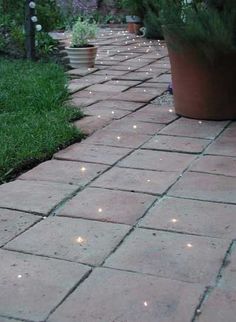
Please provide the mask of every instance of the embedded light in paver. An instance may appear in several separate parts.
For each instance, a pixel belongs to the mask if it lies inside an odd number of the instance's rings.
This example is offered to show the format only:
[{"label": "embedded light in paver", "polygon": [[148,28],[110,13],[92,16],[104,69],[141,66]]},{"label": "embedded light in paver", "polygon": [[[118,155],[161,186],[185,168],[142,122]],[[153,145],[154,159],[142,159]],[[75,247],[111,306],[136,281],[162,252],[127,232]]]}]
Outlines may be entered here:
[{"label": "embedded light in paver", "polygon": [[174,218],[170,220],[172,221],[170,222],[175,223],[179,221],[175,218]]},{"label": "embedded light in paver", "polygon": [[81,170],[83,173],[84,171],[85,173],[86,169],[85,167],[81,167],[80,171]]},{"label": "embedded light in paver", "polygon": [[83,244],[85,241],[85,239],[80,236],[76,238],[76,242],[80,244]]},{"label": "embedded light in paver", "polygon": [[115,112],[113,111],[110,113],[115,114]]},{"label": "embedded light in paver", "polygon": [[169,112],[172,113],[173,111],[173,109],[169,109]]},{"label": "embedded light in paver", "polygon": [[149,179],[147,179],[147,182],[151,182],[151,180]]},{"label": "embedded light in paver", "polygon": [[143,301],[145,302],[143,303],[146,308],[148,305],[147,301]]},{"label": "embedded light in paver", "polygon": [[202,124],[202,121],[198,121],[199,124]]},{"label": "embedded light in paver", "polygon": [[103,212],[103,209],[102,208],[98,208],[98,212],[101,213]]},{"label": "embedded light in paver", "polygon": [[101,115],[96,116],[99,118],[101,118]]},{"label": "embedded light in paver", "polygon": [[192,248],[194,246],[190,243],[188,243],[187,246],[188,248]]},{"label": "embedded light in paver", "polygon": [[133,125],[133,128],[136,129],[137,129],[137,125]]},{"label": "embedded light in paver", "polygon": [[117,136],[117,140],[120,140],[122,138],[119,136]]},{"label": "embedded light in paver", "polygon": [[17,277],[18,279],[22,278],[22,275],[20,273]]}]

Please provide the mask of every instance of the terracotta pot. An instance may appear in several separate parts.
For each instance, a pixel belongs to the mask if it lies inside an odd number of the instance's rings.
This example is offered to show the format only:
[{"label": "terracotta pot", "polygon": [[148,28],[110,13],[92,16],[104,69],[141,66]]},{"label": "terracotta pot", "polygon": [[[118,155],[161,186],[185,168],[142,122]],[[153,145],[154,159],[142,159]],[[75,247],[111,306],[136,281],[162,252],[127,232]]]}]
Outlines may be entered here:
[{"label": "terracotta pot", "polygon": [[89,46],[89,47],[80,48],[76,48],[66,47],[66,49],[70,62],[70,66],[73,68],[93,68],[95,64],[95,60],[97,52],[97,47],[93,46]]},{"label": "terracotta pot", "polygon": [[141,24],[129,22],[128,25],[128,29],[129,33],[131,33],[138,34],[139,30],[142,26]]},{"label": "terracotta pot", "polygon": [[215,120],[219,120],[236,119],[236,53],[222,55],[213,62],[210,62],[200,56],[199,52],[194,49],[186,48],[182,51],[174,50],[168,46],[169,55],[171,64],[172,77],[175,107],[176,114],[196,119]]}]

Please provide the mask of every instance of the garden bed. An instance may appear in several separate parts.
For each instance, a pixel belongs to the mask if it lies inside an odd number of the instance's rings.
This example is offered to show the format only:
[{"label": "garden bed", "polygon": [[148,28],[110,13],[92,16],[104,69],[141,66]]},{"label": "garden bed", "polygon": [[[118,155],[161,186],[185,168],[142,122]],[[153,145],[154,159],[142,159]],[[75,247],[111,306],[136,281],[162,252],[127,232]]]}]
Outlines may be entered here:
[{"label": "garden bed", "polygon": [[51,157],[55,151],[71,143],[81,139],[82,133],[73,126],[70,121],[81,117],[81,113],[78,109],[74,109],[64,105],[68,97],[68,92],[66,88],[66,78],[61,67],[51,63],[36,63],[21,61],[13,61],[2,59],[0,62],[0,125],[0,184],[13,177],[23,169],[31,167],[37,163]]}]

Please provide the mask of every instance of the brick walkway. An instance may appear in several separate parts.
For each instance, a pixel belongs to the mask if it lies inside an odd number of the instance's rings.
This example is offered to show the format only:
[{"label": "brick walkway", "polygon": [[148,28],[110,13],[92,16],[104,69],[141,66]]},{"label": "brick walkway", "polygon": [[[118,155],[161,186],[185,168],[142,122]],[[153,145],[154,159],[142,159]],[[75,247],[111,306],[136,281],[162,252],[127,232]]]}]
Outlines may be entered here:
[{"label": "brick walkway", "polygon": [[19,177],[16,181],[0,186],[0,321],[97,322],[235,322],[236,306],[236,251],[234,243],[236,232],[236,123],[199,121],[176,117],[171,106],[158,105],[154,99],[166,90],[170,77],[170,69],[166,49],[160,45],[158,49],[149,41],[131,36],[121,32],[104,30],[97,41],[100,45],[97,68],[82,73],[78,69],[70,72],[73,78],[70,83],[71,98],[74,105],[83,105],[85,113],[91,115],[76,123],[91,135],[84,141],[57,153],[51,161],[47,161]]}]

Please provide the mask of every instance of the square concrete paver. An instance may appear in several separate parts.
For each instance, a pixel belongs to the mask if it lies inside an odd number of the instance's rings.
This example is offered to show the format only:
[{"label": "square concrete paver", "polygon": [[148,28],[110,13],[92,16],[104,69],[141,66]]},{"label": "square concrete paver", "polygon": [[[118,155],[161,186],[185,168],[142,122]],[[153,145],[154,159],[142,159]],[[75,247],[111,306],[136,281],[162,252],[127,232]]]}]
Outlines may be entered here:
[{"label": "square concrete paver", "polygon": [[51,160],[43,163],[39,165],[33,169],[20,176],[19,179],[26,180],[44,181],[48,181],[62,183],[74,184],[79,186],[83,186],[96,177],[101,173],[108,168],[104,165],[98,164],[94,164],[82,162],[78,162],[55,160]]},{"label": "square concrete paver", "polygon": [[38,322],[44,320],[47,316],[60,302],[90,269],[86,266],[75,263],[29,255],[4,250],[0,250],[0,311],[0,315],[10,316],[16,318]]},{"label": "square concrete paver", "polygon": [[189,166],[196,156],[188,154],[172,152],[167,152],[147,150],[140,150],[135,151],[130,155],[118,163],[118,165],[124,167],[139,168],[152,170],[167,171],[172,171],[181,172]]},{"label": "square concrete paver", "polygon": [[215,279],[220,268],[226,252],[229,245],[229,241],[220,239],[203,237],[156,231],[154,230],[136,229],[125,241],[106,261],[103,266],[155,275],[162,277],[196,283],[202,283],[203,285],[214,284]]},{"label": "square concrete paver", "polygon": [[40,216],[38,219],[37,216],[17,211],[15,211],[4,209],[0,209],[0,247],[31,226],[39,220],[40,220]]},{"label": "square concrete paver", "polygon": [[138,103],[125,101],[113,100],[110,99],[110,100],[101,101],[90,106],[99,110],[100,108],[102,109],[106,107],[106,108],[110,108],[111,111],[117,109],[129,111],[133,111],[138,109],[142,107],[145,103]]},{"label": "square concrete paver", "polygon": [[235,156],[236,158],[236,153],[235,134],[235,129],[233,132],[233,128],[231,129],[227,129],[227,130],[223,132],[223,134],[219,136],[220,137],[216,139],[216,141],[211,144],[207,150],[206,153],[216,155]]},{"label": "square concrete paver", "polygon": [[163,106],[158,106],[154,104],[150,104],[145,107],[140,110],[139,110],[128,116],[128,117],[133,119],[134,120],[149,122],[156,123],[167,124],[173,121],[179,117],[173,112],[173,107]]},{"label": "square concrete paver", "polygon": [[172,187],[168,193],[169,195],[177,197],[189,198],[203,200],[220,202],[229,203],[236,203],[236,177],[228,177],[220,175],[206,174],[202,173],[188,172]]},{"label": "square concrete paver", "polygon": [[119,119],[129,114],[130,112],[130,111],[118,109],[112,109],[109,107],[101,107],[97,108],[93,106],[95,105],[91,105],[91,106],[84,108],[83,111],[85,115],[91,115],[96,116],[99,118],[108,118],[111,120],[115,119]]},{"label": "square concrete paver", "polygon": [[166,198],[155,204],[140,223],[139,226],[149,228],[180,232],[184,233],[201,235],[220,238],[234,239],[236,230],[236,206],[232,205],[191,200],[175,198]]},{"label": "square concrete paver", "polygon": [[90,86],[87,90],[91,91],[104,92],[121,92],[127,89],[130,86],[123,86],[119,85],[119,86],[114,85],[110,85],[106,83],[107,84],[98,84]]},{"label": "square concrete paver", "polygon": [[44,220],[16,238],[5,246],[8,249],[10,249],[41,255],[94,265],[99,265],[119,243],[129,230],[130,226],[116,224],[96,222],[89,220],[55,217],[51,217],[45,220]]},{"label": "square concrete paver", "polygon": [[55,154],[54,157],[58,159],[73,161],[79,161],[99,163],[111,165],[115,163],[133,150],[126,148],[101,146],[97,145],[91,145],[84,143],[77,143]]},{"label": "square concrete paver", "polygon": [[177,179],[179,175],[175,172],[164,172],[144,170],[120,168],[118,167],[114,167],[92,183],[92,186],[96,187],[109,188],[113,189],[130,191],[143,192],[158,195],[162,195]]},{"label": "square concrete paver", "polygon": [[87,188],[80,193],[71,200],[66,203],[65,207],[60,210],[59,215],[73,217],[93,219],[95,220],[129,224],[132,225],[142,216],[155,199],[155,197],[144,194],[120,191],[116,191],[105,189]]},{"label": "square concrete paver", "polygon": [[194,313],[195,308],[203,291],[201,286],[182,282],[158,278],[134,273],[98,268],[92,274],[52,315],[48,321],[51,322],[78,322],[78,316],[81,322],[96,322],[100,321],[105,322],[109,322],[113,321],[120,322],[186,322],[190,321]]},{"label": "square concrete paver", "polygon": [[130,133],[131,132],[118,131],[106,129],[103,129],[98,131],[88,138],[86,139],[86,143],[91,144],[95,144],[113,146],[120,147],[133,148],[137,148],[144,143],[150,138],[150,136],[142,134]]},{"label": "square concrete paver", "polygon": [[22,180],[17,180],[0,186],[0,207],[10,208],[23,211],[30,212],[34,212],[42,214],[46,214],[52,210],[56,205],[75,191],[76,187],[72,185],[50,182],[38,182]]},{"label": "square concrete paver", "polygon": [[223,121],[224,122],[214,121],[202,121],[184,118],[180,118],[170,125],[162,130],[161,133],[164,134],[182,136],[200,138],[210,139],[214,139],[224,128],[228,123],[229,122]]},{"label": "square concrete paver", "polygon": [[224,291],[217,288],[213,290],[213,291],[208,297],[202,309],[201,315],[196,319],[196,322],[220,322],[224,321],[227,322],[231,322],[235,321],[236,309],[236,292],[234,291]]},{"label": "square concrete paver", "polygon": [[207,156],[203,156],[194,163],[191,167],[191,171],[203,172],[215,174],[219,174],[227,176],[236,176],[236,157],[231,157],[217,156],[205,155]]},{"label": "square concrete paver", "polygon": [[147,122],[135,121],[129,118],[123,118],[122,120],[118,120],[113,122],[106,127],[106,129],[114,130],[118,131],[133,132],[131,133],[142,134],[151,135],[155,134],[161,130],[164,126],[163,124],[149,123]]},{"label": "square concrete paver", "polygon": [[160,150],[173,151],[179,152],[196,153],[201,153],[207,146],[211,141],[210,140],[193,138],[182,137],[172,136],[161,135],[157,135],[145,144],[145,145],[141,147],[145,149]]}]

